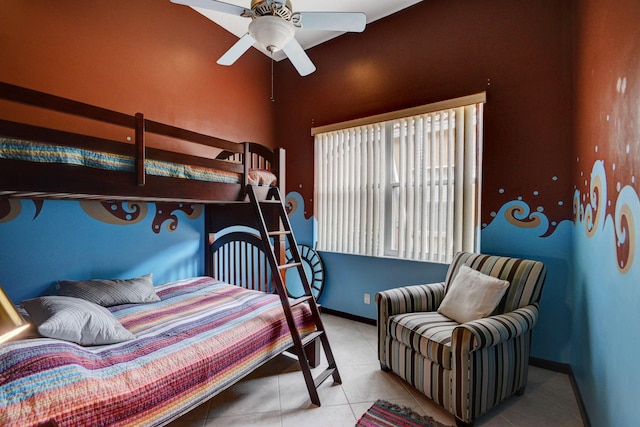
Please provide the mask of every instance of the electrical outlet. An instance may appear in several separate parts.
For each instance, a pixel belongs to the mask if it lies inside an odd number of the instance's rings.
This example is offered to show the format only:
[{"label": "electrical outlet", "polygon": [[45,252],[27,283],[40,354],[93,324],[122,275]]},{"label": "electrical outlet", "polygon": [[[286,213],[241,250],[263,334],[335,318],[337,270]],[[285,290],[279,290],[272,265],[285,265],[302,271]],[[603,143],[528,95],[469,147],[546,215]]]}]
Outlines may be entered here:
[{"label": "electrical outlet", "polygon": [[364,304],[370,304],[371,302],[371,298],[369,293],[365,293],[364,296]]}]

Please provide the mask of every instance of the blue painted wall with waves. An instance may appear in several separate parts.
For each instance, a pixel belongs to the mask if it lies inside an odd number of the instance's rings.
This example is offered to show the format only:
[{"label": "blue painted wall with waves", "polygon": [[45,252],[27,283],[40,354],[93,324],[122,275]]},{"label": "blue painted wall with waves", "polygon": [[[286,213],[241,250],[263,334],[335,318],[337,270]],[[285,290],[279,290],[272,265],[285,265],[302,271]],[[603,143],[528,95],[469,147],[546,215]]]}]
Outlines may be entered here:
[{"label": "blue painted wall with waves", "polygon": [[54,292],[55,281],[62,279],[78,280],[98,278],[129,278],[153,272],[154,284],[204,274],[204,265],[202,232],[204,222],[201,205],[187,205],[145,203],[131,204],[127,203],[107,204],[88,202],[49,200],[43,201],[0,199],[0,239],[3,245],[0,261],[0,283],[15,304],[26,298]]},{"label": "blue painted wall with waves", "polygon": [[[490,224],[486,224],[481,233],[481,251],[487,253],[528,258],[543,261],[547,267],[548,272],[542,299],[540,320],[534,332],[532,355],[543,359],[569,363],[571,327],[570,288],[571,239],[573,227],[569,220],[552,225],[542,211],[532,211],[526,203],[517,200],[506,204],[499,211],[492,214],[493,219]],[[326,308],[369,319],[376,319],[375,293],[398,286],[443,281],[449,265],[441,264],[359,256],[325,252],[320,252],[326,271],[324,292],[319,301]],[[291,193],[286,197],[294,208],[289,216],[299,243],[314,245],[314,218],[304,219],[302,197],[297,193]],[[371,294],[371,304],[365,304],[364,293]],[[550,227],[554,231],[547,236]]]},{"label": "blue painted wall with waves", "polygon": [[[591,174],[586,177],[590,190],[586,193],[576,190],[574,200],[576,211],[575,225],[572,230],[574,243],[573,312],[571,365],[580,388],[582,397],[589,409],[592,426],[635,426],[635,407],[639,397],[640,372],[637,361],[637,355],[640,350],[640,337],[637,332],[640,325],[640,261],[637,254],[640,243],[637,227],[640,223],[640,202],[637,191],[630,185],[620,186],[620,190],[610,195],[607,189],[610,179],[607,175],[605,164],[609,164],[610,171],[613,163],[598,160],[594,165]],[[607,205],[613,209],[607,214]]]}]

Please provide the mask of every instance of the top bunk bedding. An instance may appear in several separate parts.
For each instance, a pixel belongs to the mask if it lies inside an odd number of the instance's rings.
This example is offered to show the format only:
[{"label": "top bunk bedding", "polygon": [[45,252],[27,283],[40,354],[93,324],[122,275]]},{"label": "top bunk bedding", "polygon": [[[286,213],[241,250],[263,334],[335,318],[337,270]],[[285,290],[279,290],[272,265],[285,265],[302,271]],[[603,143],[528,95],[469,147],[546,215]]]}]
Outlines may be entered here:
[{"label": "top bunk bedding", "polygon": [[[100,169],[119,171],[135,173],[135,157],[131,156],[72,147],[62,146],[12,138],[0,137],[0,158],[34,162],[53,163],[90,167]],[[224,183],[241,184],[241,173],[155,160],[145,159],[145,172],[150,175]]]},{"label": "top bunk bedding", "polygon": [[[79,120],[90,121],[91,125],[83,124],[72,129],[56,129],[36,124],[0,119],[0,196],[87,199],[103,200],[188,201],[204,203],[238,201],[243,200],[246,185],[274,185],[283,182],[284,166],[284,151],[280,149],[273,150],[255,143],[235,143],[146,119],[141,113],[132,116],[60,97],[0,82],[0,99],[12,105],[27,106],[34,109],[33,115],[60,114]],[[106,136],[89,134],[88,129],[107,129]],[[159,146],[150,146],[149,140],[160,142]],[[45,121],[58,124],[55,119]],[[127,136],[122,138],[123,128]]]}]

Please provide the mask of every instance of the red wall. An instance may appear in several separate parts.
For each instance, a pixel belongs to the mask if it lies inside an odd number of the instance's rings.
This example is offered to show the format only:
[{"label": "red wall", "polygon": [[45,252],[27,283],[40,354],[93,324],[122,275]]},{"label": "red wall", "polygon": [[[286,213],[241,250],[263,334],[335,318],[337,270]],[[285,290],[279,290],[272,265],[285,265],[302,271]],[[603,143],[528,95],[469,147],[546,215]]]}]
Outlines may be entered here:
[{"label": "red wall", "polygon": [[[270,102],[270,65],[267,57],[252,49],[232,67],[217,66],[214,60],[238,39],[187,7],[153,0],[94,2],[71,0],[63,2],[30,2],[5,0],[0,18],[0,50],[3,56],[0,80],[41,90],[128,113],[143,112],[149,118],[235,141],[249,140],[288,148],[288,190],[303,193],[307,218],[312,214],[313,158],[311,127],[487,91],[482,210],[485,225],[503,204],[520,197],[534,209],[541,207],[551,222],[571,218],[571,93],[571,10],[554,0],[516,3],[508,0],[426,1],[368,26],[363,34],[349,34],[309,50],[318,70],[308,77],[300,78],[287,60],[276,64],[275,104]],[[18,114],[0,103],[1,115]]]},{"label": "red wall", "polygon": [[640,61],[640,3],[636,0],[619,0],[615,2],[604,2],[583,0],[577,12],[577,38],[581,42],[576,44],[576,153],[573,160],[575,186],[586,198],[580,201],[587,205],[590,201],[590,175],[595,160],[603,160],[607,179],[607,200],[603,206],[598,200],[593,200],[594,205],[604,207],[606,216],[615,217],[616,200],[621,187],[631,186],[640,194],[640,184],[637,179],[640,174]]},{"label": "red wall", "polygon": [[[270,63],[263,55],[252,49],[232,67],[221,67],[214,62],[238,39],[188,7],[172,4],[169,0],[49,1],[2,1],[0,17],[0,81],[16,84],[131,114],[142,112],[148,118],[234,141],[253,141],[274,146],[274,125],[269,84]],[[14,107],[0,104],[0,115],[7,117],[23,114]]]},{"label": "red wall", "polygon": [[486,224],[504,203],[521,197],[534,210],[541,206],[551,222],[571,218],[571,97],[572,93],[571,56],[571,9],[556,0],[517,2],[506,0],[461,1],[430,0],[422,2],[397,14],[369,25],[363,33],[346,35],[307,51],[319,70],[307,77],[299,78],[288,62],[280,62],[276,70],[276,122],[277,142],[288,149],[288,191],[298,191],[304,196],[306,216],[312,216],[313,144],[309,128],[486,91],[488,101],[485,108],[484,170],[482,206],[482,222]]}]

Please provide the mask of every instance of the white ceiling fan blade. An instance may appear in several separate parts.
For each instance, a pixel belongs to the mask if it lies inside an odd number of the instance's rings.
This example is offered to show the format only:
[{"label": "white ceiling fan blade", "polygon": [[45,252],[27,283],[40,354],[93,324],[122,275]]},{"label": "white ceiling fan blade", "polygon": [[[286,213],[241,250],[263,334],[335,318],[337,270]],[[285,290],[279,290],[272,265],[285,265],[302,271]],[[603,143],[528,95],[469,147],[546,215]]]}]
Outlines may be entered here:
[{"label": "white ceiling fan blade", "polygon": [[246,13],[250,12],[245,8],[236,5],[230,4],[215,0],[169,0],[176,4],[184,5],[196,8],[200,8],[217,11],[234,15],[238,15],[241,16]]},{"label": "white ceiling fan blade", "polygon": [[364,31],[366,24],[366,14],[358,12],[300,12],[300,26],[304,29],[320,30],[339,31],[360,32]]},{"label": "white ceiling fan blade", "polygon": [[295,38],[294,38],[286,44],[282,49],[297,70],[301,76],[305,76],[310,74],[314,72],[316,68],[306,53]]},{"label": "white ceiling fan blade", "polygon": [[241,56],[255,43],[255,39],[248,33],[247,33],[242,37],[224,54],[216,62],[221,65],[229,66],[236,62],[237,59]]}]

